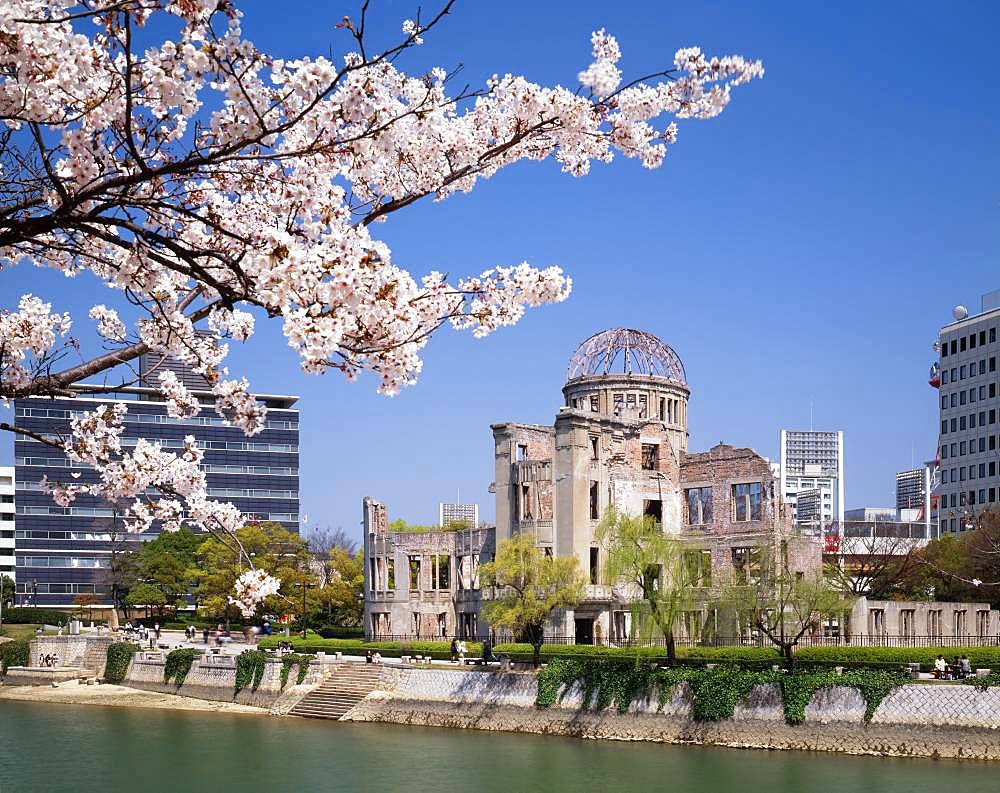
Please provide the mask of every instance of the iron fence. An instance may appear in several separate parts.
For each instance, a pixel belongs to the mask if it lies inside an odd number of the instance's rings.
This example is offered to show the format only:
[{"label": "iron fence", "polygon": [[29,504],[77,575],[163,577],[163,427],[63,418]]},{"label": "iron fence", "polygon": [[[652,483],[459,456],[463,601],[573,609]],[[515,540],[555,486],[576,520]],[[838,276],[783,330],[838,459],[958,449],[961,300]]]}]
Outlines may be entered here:
[{"label": "iron fence", "polygon": [[[1000,647],[1000,635],[990,636],[965,635],[961,636],[853,634],[847,636],[803,636],[797,646],[914,647]],[[665,648],[667,643],[663,636],[646,639],[595,637],[585,641],[574,636],[556,635],[545,635],[543,644],[554,645],[585,645],[616,648]],[[681,637],[674,638],[676,647],[775,647],[766,636],[755,634],[748,636],[717,636],[700,639]],[[452,638],[480,642],[489,639],[492,644],[515,643],[517,639],[511,635],[499,634],[454,637],[439,635],[392,634],[388,635],[371,635],[365,638],[371,641],[400,642],[450,642]]]}]

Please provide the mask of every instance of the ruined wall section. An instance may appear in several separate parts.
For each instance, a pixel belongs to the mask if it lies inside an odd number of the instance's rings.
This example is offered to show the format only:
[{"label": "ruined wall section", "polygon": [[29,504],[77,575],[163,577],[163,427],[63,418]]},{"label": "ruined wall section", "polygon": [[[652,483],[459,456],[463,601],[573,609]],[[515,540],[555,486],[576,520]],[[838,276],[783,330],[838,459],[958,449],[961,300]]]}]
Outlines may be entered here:
[{"label": "ruined wall section", "polygon": [[[530,424],[504,423],[492,425],[495,444],[495,477],[493,486],[496,494],[496,538],[498,542],[508,538],[519,529],[522,518],[521,501],[530,507],[531,521],[556,519],[552,488],[552,463],[555,452],[555,431],[553,427]],[[525,527],[532,531],[540,530],[545,527],[532,525]],[[528,487],[527,497],[521,488],[525,483]]]},{"label": "ruined wall section", "polygon": [[[682,455],[680,469],[683,536],[696,546],[712,550],[713,583],[720,584],[730,580],[734,571],[734,549],[753,548],[776,550],[782,541],[786,542],[790,571],[811,574],[817,572],[821,561],[820,549],[816,538],[801,535],[794,529],[790,516],[781,501],[777,483],[766,460],[751,449],[720,444],[705,452]],[[757,484],[761,486],[760,519],[738,520],[735,496],[736,486]],[[700,524],[690,513],[687,491],[692,488],[712,488],[712,521]]]}]

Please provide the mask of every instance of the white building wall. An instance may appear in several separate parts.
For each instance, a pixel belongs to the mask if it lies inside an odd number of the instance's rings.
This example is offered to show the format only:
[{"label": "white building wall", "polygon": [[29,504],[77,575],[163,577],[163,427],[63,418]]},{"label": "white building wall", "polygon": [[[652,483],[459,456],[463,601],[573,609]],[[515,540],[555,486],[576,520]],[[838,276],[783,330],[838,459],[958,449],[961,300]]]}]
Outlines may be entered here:
[{"label": "white building wall", "polygon": [[15,467],[0,467],[0,575],[15,579],[15,507],[14,503],[15,483]]},{"label": "white building wall", "polygon": [[[802,490],[819,489],[822,494],[822,520],[827,523],[833,521],[843,525],[844,517],[844,449],[843,432],[780,430],[780,490],[785,503],[792,509],[793,518],[796,514],[797,493]],[[796,441],[808,441],[814,439],[826,443],[833,442],[835,456],[831,466],[829,450],[823,453],[822,458],[812,456],[808,451],[796,447]]]}]

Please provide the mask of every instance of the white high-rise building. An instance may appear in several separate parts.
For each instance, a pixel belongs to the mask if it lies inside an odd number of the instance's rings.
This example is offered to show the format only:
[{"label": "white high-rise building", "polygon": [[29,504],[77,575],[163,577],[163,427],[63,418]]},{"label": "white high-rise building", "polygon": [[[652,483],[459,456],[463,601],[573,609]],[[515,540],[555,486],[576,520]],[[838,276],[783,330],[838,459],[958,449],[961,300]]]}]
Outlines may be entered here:
[{"label": "white high-rise building", "polygon": [[15,467],[0,467],[0,575],[15,579],[15,506],[14,502],[15,484]]},{"label": "white high-rise building", "polygon": [[447,503],[439,502],[439,527],[442,528],[454,522],[459,521],[465,522],[469,528],[476,528],[479,522],[478,509],[478,504]]},{"label": "white high-rise building", "polygon": [[[824,525],[835,521],[841,527],[844,520],[844,476],[843,431],[810,431],[780,430],[780,481],[781,495],[800,525],[807,519],[811,523],[819,522]],[[810,493],[808,514],[799,519],[797,507],[798,495],[801,491],[815,491],[819,494]]]}]

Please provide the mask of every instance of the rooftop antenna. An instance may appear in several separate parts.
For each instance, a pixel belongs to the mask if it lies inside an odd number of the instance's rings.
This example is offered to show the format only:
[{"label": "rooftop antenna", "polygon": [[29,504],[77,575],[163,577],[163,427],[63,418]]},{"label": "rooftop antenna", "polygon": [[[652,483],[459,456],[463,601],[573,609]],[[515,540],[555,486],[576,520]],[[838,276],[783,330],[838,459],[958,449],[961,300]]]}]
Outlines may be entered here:
[{"label": "rooftop antenna", "polygon": [[814,428],[813,423],[813,418],[814,408],[813,401],[811,398],[810,403],[810,432],[812,432]]}]

